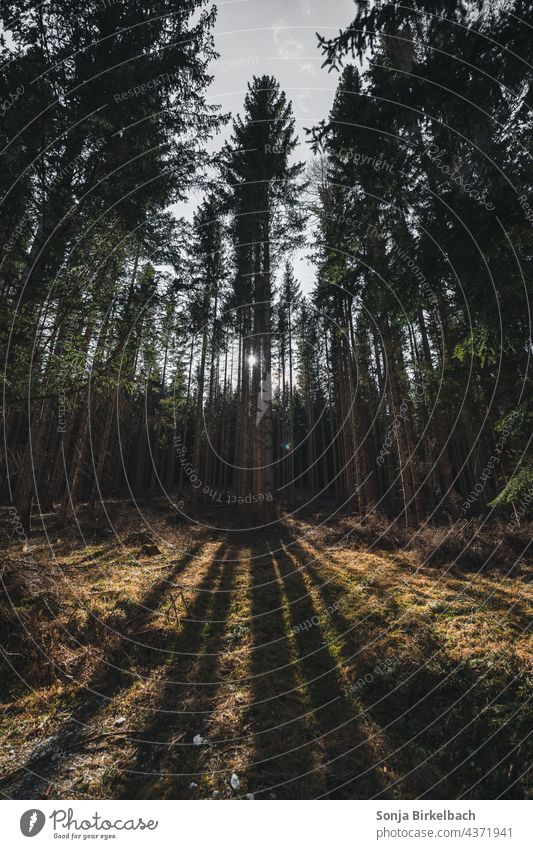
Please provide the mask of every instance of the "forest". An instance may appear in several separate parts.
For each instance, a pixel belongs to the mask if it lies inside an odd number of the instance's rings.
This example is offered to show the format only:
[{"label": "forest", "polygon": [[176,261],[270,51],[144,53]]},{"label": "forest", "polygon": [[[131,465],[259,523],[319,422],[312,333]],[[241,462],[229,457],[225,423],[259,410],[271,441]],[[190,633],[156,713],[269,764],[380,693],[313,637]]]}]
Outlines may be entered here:
[{"label": "forest", "polygon": [[[531,4],[525,0],[423,0],[353,3],[353,18],[312,44],[333,94],[329,114],[303,125],[278,77],[254,67],[235,114],[209,96],[217,66],[216,7],[207,0],[44,1],[0,0],[0,289],[0,354],[3,377],[0,476],[0,667],[2,671],[0,791],[6,798],[337,798],[524,798],[531,794],[532,558],[533,469],[530,283],[533,263]],[[312,268],[312,287],[300,281],[302,264]]]}]

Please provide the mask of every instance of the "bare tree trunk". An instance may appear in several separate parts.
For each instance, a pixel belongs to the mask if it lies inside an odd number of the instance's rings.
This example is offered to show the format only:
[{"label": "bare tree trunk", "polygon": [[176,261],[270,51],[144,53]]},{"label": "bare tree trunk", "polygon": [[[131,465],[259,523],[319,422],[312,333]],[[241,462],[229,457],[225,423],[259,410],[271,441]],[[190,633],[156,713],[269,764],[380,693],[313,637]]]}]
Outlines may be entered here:
[{"label": "bare tree trunk", "polygon": [[193,509],[197,509],[201,501],[201,490],[203,483],[201,476],[202,475],[201,464],[202,457],[204,398],[205,371],[208,340],[208,330],[206,321],[203,332],[201,355],[198,375],[197,396],[195,424],[194,430],[193,467],[193,471],[191,479],[192,487],[192,505]]},{"label": "bare tree trunk", "polygon": [[396,332],[389,324],[386,329],[385,342],[387,358],[389,395],[393,424],[399,456],[400,470],[399,470],[403,496],[405,522],[407,527],[417,527],[420,519],[417,508],[417,497],[413,475],[413,459],[411,452],[408,435],[409,404],[406,391],[402,392],[402,382],[399,376],[400,364],[398,360],[399,354],[396,337]]},{"label": "bare tree trunk", "polygon": [[[181,442],[181,447],[186,450],[188,435],[189,412],[191,393],[193,361],[195,337],[193,334],[191,341],[191,345],[189,361],[188,374],[187,395],[185,409],[185,419]],[[178,488],[180,495],[182,494],[183,486],[184,462],[180,462],[179,484]],[[185,462],[185,457],[180,458]]]}]

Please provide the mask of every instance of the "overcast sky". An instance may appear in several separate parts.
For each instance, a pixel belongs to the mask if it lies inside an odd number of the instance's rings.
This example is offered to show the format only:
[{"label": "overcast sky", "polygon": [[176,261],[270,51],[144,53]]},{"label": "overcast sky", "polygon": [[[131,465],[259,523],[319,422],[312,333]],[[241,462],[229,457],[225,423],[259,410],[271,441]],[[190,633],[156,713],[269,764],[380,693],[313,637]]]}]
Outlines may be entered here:
[{"label": "overcast sky", "polygon": [[[208,94],[210,102],[221,103],[223,112],[237,113],[241,111],[249,80],[256,74],[271,74],[277,78],[293,104],[297,130],[302,143],[297,153],[300,159],[307,159],[310,155],[303,128],[311,126],[329,114],[339,75],[321,67],[323,59],[317,45],[316,32],[327,36],[336,34],[353,20],[355,13],[354,0],[222,0],[217,3],[218,16],[214,34],[219,60],[211,67],[215,78]],[[299,278],[307,291],[313,281],[313,271],[300,255],[296,263]],[[229,127],[214,141],[217,149],[230,131]]]},{"label": "overcast sky", "polygon": [[355,13],[354,0],[222,0],[218,5],[218,16],[215,31],[215,41],[220,57],[214,68],[215,77],[209,96],[220,101],[225,111],[237,112],[241,109],[247,82],[255,74],[273,74],[292,100],[299,129],[326,116],[330,108],[338,74],[321,68],[322,54],[317,48],[316,34],[333,35],[350,23]]}]

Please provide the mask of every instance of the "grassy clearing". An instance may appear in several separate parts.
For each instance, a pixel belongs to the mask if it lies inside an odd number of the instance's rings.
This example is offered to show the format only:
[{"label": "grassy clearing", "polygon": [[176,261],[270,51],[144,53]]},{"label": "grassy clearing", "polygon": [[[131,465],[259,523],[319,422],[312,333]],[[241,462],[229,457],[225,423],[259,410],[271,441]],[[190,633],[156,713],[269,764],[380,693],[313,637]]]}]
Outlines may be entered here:
[{"label": "grassy clearing", "polygon": [[[524,559],[494,558],[480,571],[464,559],[428,556],[427,537],[410,549],[383,537],[383,547],[367,544],[366,532],[354,530],[346,540],[342,521],[333,528],[314,523],[287,522],[272,534],[219,536],[194,527],[172,528],[154,512],[155,548],[123,521],[119,540],[110,538],[85,546],[61,538],[57,558],[51,562],[44,540],[36,542],[30,561],[20,562],[20,547],[11,542],[5,549],[2,646],[4,673],[1,770],[2,793],[15,798],[241,798],[250,792],[256,798],[466,798],[523,797],[531,794],[528,782],[532,645],[530,635],[533,607],[530,564]],[[237,791],[229,785],[233,772],[240,778]]]}]

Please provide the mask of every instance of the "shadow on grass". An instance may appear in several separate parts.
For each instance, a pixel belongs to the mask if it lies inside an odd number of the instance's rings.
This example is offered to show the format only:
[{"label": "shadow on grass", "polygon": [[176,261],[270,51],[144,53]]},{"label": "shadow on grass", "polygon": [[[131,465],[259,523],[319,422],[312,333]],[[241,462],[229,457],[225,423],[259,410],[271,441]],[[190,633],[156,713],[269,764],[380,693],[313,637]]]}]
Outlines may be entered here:
[{"label": "shadow on grass", "polygon": [[194,744],[193,739],[200,731],[204,736],[219,690],[226,685],[221,681],[220,654],[232,597],[235,569],[231,559],[234,550],[226,546],[224,557],[220,560],[214,558],[198,590],[196,599],[173,647],[175,652],[183,652],[166,665],[164,679],[160,683],[160,690],[152,701],[151,717],[138,734],[139,743],[133,762],[122,768],[112,789],[112,796],[122,798],[149,798],[182,799],[196,796],[188,785],[200,782],[201,756],[202,750]]},{"label": "shadow on grass", "polygon": [[327,641],[322,624],[301,628],[301,623],[329,620],[327,609],[330,600],[323,598],[324,606],[316,605],[310,593],[310,587],[304,578],[308,573],[308,556],[293,537],[288,536],[283,539],[287,553],[280,558],[280,568],[291,609],[291,622],[295,637],[302,673],[315,713],[325,764],[324,770],[325,792],[330,798],[370,798],[383,788],[383,777],[375,765],[376,755],[367,740],[367,732],[356,707],[346,693],[345,680],[341,667],[343,659],[336,645]]},{"label": "shadow on grass", "polygon": [[[329,794],[338,784],[348,779],[350,784],[338,798],[367,798],[382,787],[380,775],[374,770],[362,728],[353,721],[353,707],[345,696],[338,666],[339,661],[327,647],[320,623],[304,629],[301,623],[318,621],[322,612],[315,607],[301,572],[276,540],[272,554],[255,560],[254,572],[256,588],[252,594],[252,614],[254,625],[253,681],[254,689],[250,718],[254,735],[254,746],[250,776],[254,787],[261,786],[264,794],[272,790],[278,798],[313,798]],[[306,563],[299,552],[299,566]]]},{"label": "shadow on grass", "polygon": [[[411,617],[395,619],[392,608],[378,586],[373,588],[383,604],[384,618],[365,617],[364,600],[352,618],[337,610],[330,620],[338,636],[343,659],[354,667],[357,697],[370,717],[386,731],[390,750],[390,762],[399,780],[393,781],[379,794],[384,798],[494,798],[498,797],[521,798],[528,796],[524,780],[517,781],[531,762],[530,732],[532,717],[526,677],[506,668],[503,660],[458,663],[449,654],[441,635],[431,623],[417,622]],[[296,557],[306,564],[306,572],[327,608],[333,606],[345,591],[342,585],[310,561],[310,556],[295,544],[292,549]],[[397,645],[395,658],[393,644],[390,668],[386,663],[387,657],[379,656],[384,643],[393,641],[385,632],[392,627]]]},{"label": "shadow on grass", "polygon": [[307,779],[301,777],[311,772],[316,762],[316,755],[313,750],[316,738],[313,726],[312,705],[306,702],[305,691],[299,678],[298,664],[289,640],[284,612],[284,593],[275,558],[264,552],[265,545],[257,542],[252,546],[250,593],[253,636],[251,665],[252,691],[249,719],[252,742],[251,764],[248,770],[249,783],[257,794],[261,787],[267,799],[270,787],[277,798],[307,798],[321,789],[320,776],[312,772]]},{"label": "shadow on grass", "polygon": [[142,664],[144,673],[148,675],[164,663],[167,656],[161,654],[158,647],[150,646],[134,636],[146,626],[168,592],[172,583],[187,567],[191,558],[195,557],[202,546],[198,544],[171,565],[165,577],[156,582],[151,590],[139,603],[128,606],[127,614],[137,609],[134,627],[122,633],[117,632],[111,637],[108,651],[95,670],[89,682],[76,694],[70,707],[71,716],[52,736],[35,747],[22,765],[25,775],[10,788],[10,797],[15,798],[36,798],[44,796],[44,790],[54,779],[61,766],[61,758],[52,759],[55,752],[67,753],[74,748],[79,749],[87,732],[89,724],[95,720],[108,703],[112,701],[120,691],[129,686],[138,677],[130,671],[136,663]]}]

